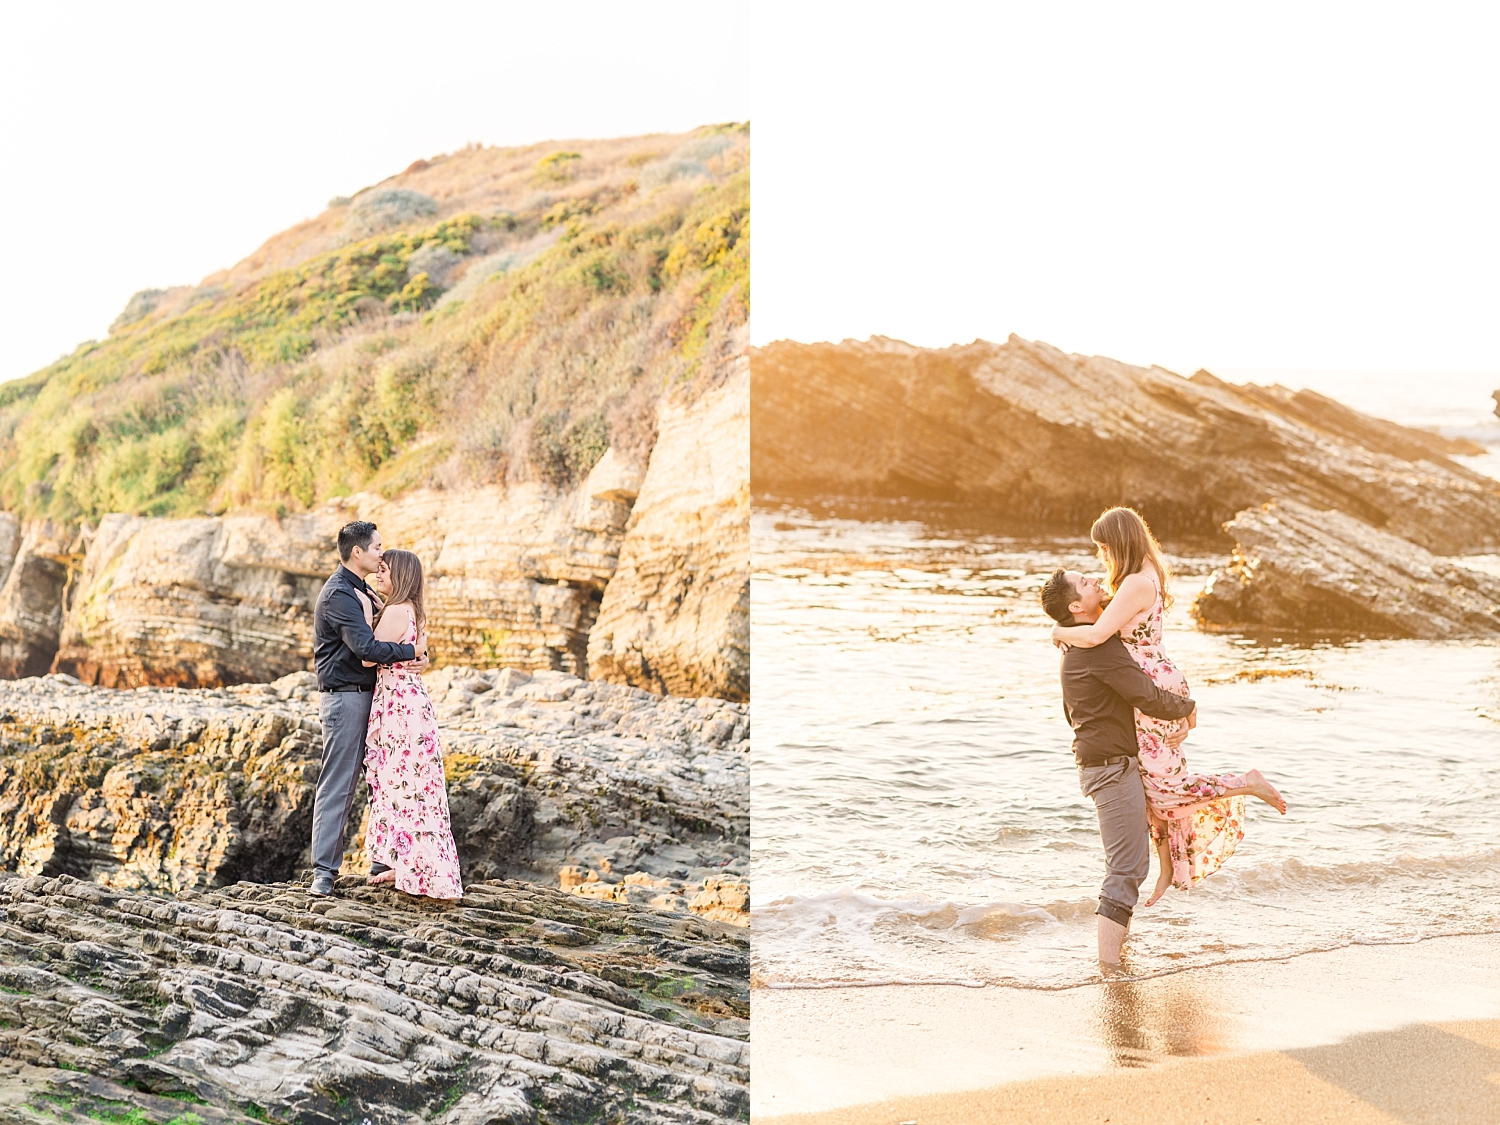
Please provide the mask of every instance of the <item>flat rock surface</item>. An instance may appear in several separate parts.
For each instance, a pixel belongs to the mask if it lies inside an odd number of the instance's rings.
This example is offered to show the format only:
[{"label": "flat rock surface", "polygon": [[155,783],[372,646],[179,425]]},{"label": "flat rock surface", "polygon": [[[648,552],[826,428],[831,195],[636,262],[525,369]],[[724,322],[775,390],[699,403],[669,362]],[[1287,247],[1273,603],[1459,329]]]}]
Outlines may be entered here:
[{"label": "flat rock surface", "polygon": [[1229,384],[1202,370],[1188,379],[1164,369],[1078,355],[1013,336],[1008,340],[926,350],[885,338],[829,344],[777,343],[752,352],[752,489],[762,498],[928,500],[970,506],[981,518],[1038,530],[1083,534],[1102,509],[1115,504],[1137,505],[1160,536],[1213,536],[1237,511],[1283,497],[1321,509],[1335,508],[1442,555],[1500,544],[1500,485],[1449,458],[1481,448],[1361,414],[1315,392]]},{"label": "flat rock surface", "polygon": [[[453,826],[465,883],[510,876],[570,887],[589,897],[691,911],[739,921],[735,888],[749,876],[748,706],[711,698],[683,699],[559,673],[446,668],[425,677],[438,714]],[[294,878],[311,866],[307,852],[321,744],[314,677],[302,671],[271,684],[219,689],[114,689],[83,686],[63,675],[0,683],[0,871],[49,876],[66,874],[127,891],[177,891],[220,886],[243,879],[272,883]],[[362,783],[349,822],[344,871],[362,874],[365,801]]]},{"label": "flat rock surface", "polygon": [[1204,626],[1227,628],[1265,627],[1386,637],[1436,639],[1500,635],[1500,578],[1463,566],[1339,511],[1320,511],[1305,504],[1284,500],[1243,511],[1224,527],[1237,541],[1230,562],[1216,570],[1192,607],[1195,616]]},{"label": "flat rock surface", "polygon": [[276,1120],[316,1123],[435,1121],[455,1125],[508,1122],[708,1122],[748,1118],[748,931],[694,917],[624,903],[596,902],[526,883],[498,880],[468,887],[459,903],[422,901],[345,876],[334,899],[312,898],[303,886],[248,884],[172,896],[118,891],[75,879],[0,875],[0,1122],[127,1120],[134,1123]]}]

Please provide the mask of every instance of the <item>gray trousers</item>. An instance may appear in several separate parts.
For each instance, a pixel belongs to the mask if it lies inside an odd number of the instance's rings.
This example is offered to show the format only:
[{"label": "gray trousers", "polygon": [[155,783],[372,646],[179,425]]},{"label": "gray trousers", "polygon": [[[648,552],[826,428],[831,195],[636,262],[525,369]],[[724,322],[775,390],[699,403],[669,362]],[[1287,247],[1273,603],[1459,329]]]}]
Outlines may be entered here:
[{"label": "gray trousers", "polygon": [[368,721],[373,697],[371,692],[321,692],[319,698],[323,745],[321,770],[315,792],[311,849],[314,874],[333,877],[338,874],[343,856],[349,814],[364,762]]},{"label": "gray trousers", "polygon": [[1101,766],[1079,767],[1081,792],[1095,802],[1105,857],[1106,872],[1096,913],[1123,925],[1128,927],[1139,893],[1139,887],[1149,873],[1150,850],[1148,806],[1136,759],[1132,757]]}]

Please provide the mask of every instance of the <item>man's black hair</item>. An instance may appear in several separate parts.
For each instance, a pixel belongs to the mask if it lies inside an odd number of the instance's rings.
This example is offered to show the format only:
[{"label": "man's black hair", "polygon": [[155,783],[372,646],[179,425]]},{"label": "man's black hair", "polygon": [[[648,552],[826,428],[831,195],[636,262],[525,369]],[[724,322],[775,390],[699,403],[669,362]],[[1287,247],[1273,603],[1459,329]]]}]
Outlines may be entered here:
[{"label": "man's black hair", "polygon": [[355,547],[367,549],[378,527],[370,521],[357,520],[344,525],[338,533],[337,543],[340,560],[347,563]]},{"label": "man's black hair", "polygon": [[1066,627],[1077,624],[1069,608],[1070,604],[1079,600],[1079,594],[1063,569],[1057,569],[1041,589],[1040,598],[1043,609],[1058,624]]}]

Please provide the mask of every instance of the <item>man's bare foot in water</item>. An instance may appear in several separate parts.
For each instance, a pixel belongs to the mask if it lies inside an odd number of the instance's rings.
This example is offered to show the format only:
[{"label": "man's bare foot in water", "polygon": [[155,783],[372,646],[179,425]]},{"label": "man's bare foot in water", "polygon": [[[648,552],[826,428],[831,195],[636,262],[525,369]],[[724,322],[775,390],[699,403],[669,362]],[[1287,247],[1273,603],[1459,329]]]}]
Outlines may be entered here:
[{"label": "man's bare foot in water", "polygon": [[395,882],[395,873],[393,869],[388,869],[380,873],[369,877],[368,882],[369,885],[383,884],[391,884]]},{"label": "man's bare foot in water", "polygon": [[1245,775],[1248,788],[1251,794],[1262,800],[1284,815],[1287,809],[1286,802],[1277,789],[1257,770],[1252,769]]}]

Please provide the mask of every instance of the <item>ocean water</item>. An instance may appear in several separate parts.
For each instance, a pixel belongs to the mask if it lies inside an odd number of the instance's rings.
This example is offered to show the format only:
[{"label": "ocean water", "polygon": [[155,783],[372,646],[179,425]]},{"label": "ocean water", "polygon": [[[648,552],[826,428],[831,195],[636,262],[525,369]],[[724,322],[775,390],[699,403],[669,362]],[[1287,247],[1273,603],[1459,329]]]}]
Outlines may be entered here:
[{"label": "ocean water", "polygon": [[[1096,979],[1093,909],[1103,870],[1093,805],[1080,796],[1039,587],[1056,565],[1096,571],[1087,540],[1020,541],[949,529],[917,519],[859,522],[788,509],[753,516],[753,983],[760,987],[836,987],[899,982],[1063,988]],[[1488,642],[1367,641],[1319,643],[1199,633],[1186,610],[1219,556],[1175,557],[1177,606],[1167,621],[1167,649],[1191,681],[1202,716],[1185,749],[1189,768],[1220,773],[1261,768],[1290,802],[1286,817],[1251,799],[1245,840],[1223,870],[1190,892],[1170,890],[1160,904],[1137,910],[1126,967],[1139,976],[1222,962],[1283,957],[1357,943],[1401,943],[1441,935],[1500,931],[1500,645]],[[1487,394],[1500,380],[1474,375],[1436,382],[1426,399],[1409,386],[1315,387],[1369,412],[1500,442]],[[1494,452],[1469,461],[1482,470],[1500,462]],[[1466,560],[1500,572],[1500,558]]]}]

